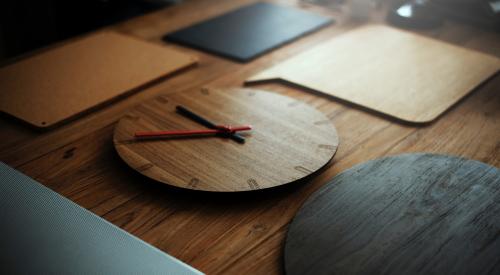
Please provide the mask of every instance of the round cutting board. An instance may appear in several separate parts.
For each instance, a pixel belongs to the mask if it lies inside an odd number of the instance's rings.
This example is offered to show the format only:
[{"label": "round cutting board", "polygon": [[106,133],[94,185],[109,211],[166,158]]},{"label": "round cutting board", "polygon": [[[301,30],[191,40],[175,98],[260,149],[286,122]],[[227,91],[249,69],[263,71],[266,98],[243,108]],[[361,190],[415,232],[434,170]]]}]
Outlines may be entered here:
[{"label": "round cutting board", "polygon": [[[226,90],[202,89],[189,92],[162,96],[138,106],[121,119],[115,129],[114,136],[114,145],[121,158],[131,167],[146,176],[163,183],[183,188],[220,192],[248,191],[273,187],[289,183],[310,175],[329,162],[337,150],[338,138],[335,128],[327,117],[315,109],[300,101],[274,93],[250,89],[230,89]],[[204,129],[206,128],[174,111],[178,104],[217,124],[230,125],[250,124],[254,128],[249,132],[240,132],[246,141],[243,145],[228,138],[214,136],[208,137],[192,137],[146,140],[138,140],[132,135],[137,131],[177,130],[184,129]]]},{"label": "round cutting board", "polygon": [[285,266],[287,274],[485,274],[500,274],[500,171],[496,168],[477,161],[442,155],[424,154],[407,154],[371,161],[358,165],[340,174],[310,197],[302,207],[290,225],[285,248]]}]

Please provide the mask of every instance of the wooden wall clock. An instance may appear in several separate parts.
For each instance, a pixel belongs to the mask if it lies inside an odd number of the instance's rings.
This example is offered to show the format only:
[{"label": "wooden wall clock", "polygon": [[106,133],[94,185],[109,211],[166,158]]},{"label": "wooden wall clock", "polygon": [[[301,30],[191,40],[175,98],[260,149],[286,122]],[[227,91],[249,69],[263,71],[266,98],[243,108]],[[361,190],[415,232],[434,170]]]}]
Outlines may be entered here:
[{"label": "wooden wall clock", "polygon": [[[296,181],[313,173],[329,162],[336,152],[339,140],[334,126],[324,114],[302,102],[279,94],[258,90],[237,88],[225,90],[205,89],[162,96],[138,106],[121,119],[115,129],[114,144],[119,155],[128,165],[142,174],[157,181],[182,188],[220,192],[248,191],[273,187]],[[252,131],[238,134],[245,139],[245,143],[238,143],[234,139],[218,136],[207,136],[148,139],[137,139],[134,134],[140,131],[187,130],[204,128],[199,124],[176,111],[176,106],[182,106],[217,124],[230,125],[252,124]]]}]

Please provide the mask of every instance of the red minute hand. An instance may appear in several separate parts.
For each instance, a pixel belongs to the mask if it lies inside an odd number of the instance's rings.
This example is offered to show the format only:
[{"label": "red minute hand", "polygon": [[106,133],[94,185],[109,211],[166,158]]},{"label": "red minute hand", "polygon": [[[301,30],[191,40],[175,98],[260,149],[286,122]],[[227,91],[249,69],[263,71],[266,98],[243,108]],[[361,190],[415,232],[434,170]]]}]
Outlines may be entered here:
[{"label": "red minute hand", "polygon": [[137,138],[152,138],[159,137],[180,136],[203,135],[212,134],[224,134],[237,132],[242,131],[250,130],[253,128],[249,125],[237,126],[218,125],[216,129],[191,130],[184,130],[162,131],[143,131],[135,132],[134,136]]}]

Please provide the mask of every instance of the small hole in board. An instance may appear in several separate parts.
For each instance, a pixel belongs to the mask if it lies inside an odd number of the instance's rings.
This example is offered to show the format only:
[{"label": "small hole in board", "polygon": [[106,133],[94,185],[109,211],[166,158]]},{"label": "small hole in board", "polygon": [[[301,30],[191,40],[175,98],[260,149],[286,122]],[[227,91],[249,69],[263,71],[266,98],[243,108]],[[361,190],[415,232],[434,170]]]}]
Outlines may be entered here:
[{"label": "small hole in board", "polygon": [[47,123],[44,121],[42,121],[41,124],[44,125]]}]

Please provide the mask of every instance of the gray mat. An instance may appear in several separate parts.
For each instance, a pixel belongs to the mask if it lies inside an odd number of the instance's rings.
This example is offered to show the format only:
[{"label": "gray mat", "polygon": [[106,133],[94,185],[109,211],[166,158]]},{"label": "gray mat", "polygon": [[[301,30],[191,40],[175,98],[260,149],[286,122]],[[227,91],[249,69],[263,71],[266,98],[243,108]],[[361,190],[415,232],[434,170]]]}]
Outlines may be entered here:
[{"label": "gray mat", "polygon": [[406,154],[371,161],[355,166],[337,176],[309,198],[293,220],[286,239],[285,256],[285,266],[287,274],[500,274],[500,171],[496,168],[477,161],[448,156],[427,154]]},{"label": "gray mat", "polygon": [[0,162],[0,220],[2,224],[0,228],[0,273],[5,274],[187,274],[203,274],[196,270],[133,236],[89,211],[56,193],[30,178]]}]

